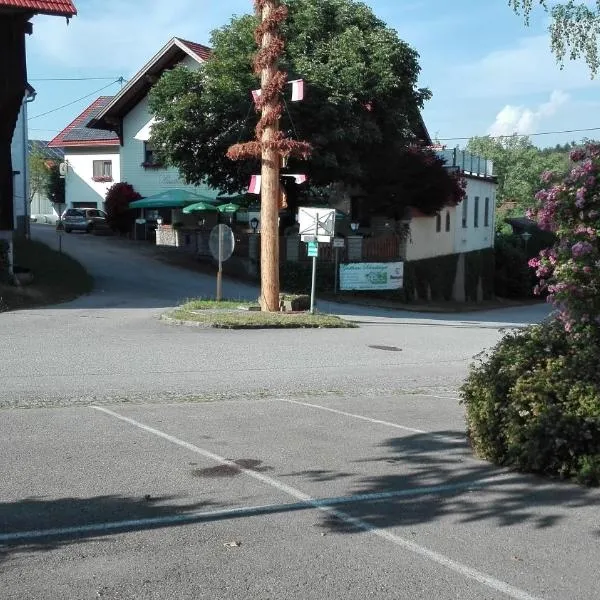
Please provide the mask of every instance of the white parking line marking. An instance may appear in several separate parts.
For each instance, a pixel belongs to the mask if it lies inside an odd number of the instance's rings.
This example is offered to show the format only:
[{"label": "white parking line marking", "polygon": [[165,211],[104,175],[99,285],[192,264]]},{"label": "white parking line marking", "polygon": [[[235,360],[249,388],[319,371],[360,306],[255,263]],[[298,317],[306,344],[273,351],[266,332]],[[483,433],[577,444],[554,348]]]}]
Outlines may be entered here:
[{"label": "white parking line marking", "polygon": [[361,519],[353,517],[345,512],[326,506],[321,505],[316,499],[293,487],[289,486],[263,474],[243,468],[233,462],[202,448],[106,408],[93,405],[94,409],[100,411],[181,447],[219,463],[236,469],[249,476],[333,516],[359,529],[373,534],[413,553],[423,557],[477,582],[489,588],[502,593],[515,600],[541,600],[541,598],[533,596],[522,590],[434,551],[385,530],[380,529]]},{"label": "white parking line marking", "polygon": [[0,543],[13,542],[23,540],[84,534],[89,533],[99,533],[107,531],[176,524],[193,523],[239,517],[244,517],[301,510],[380,501],[389,499],[429,495],[438,495],[451,492],[481,489],[503,481],[502,477],[491,477],[469,482],[445,485],[430,486],[394,491],[316,499],[300,502],[241,507],[211,511],[192,511],[180,514],[91,524],[58,528],[53,528],[0,534]]},{"label": "white parking line marking", "polygon": [[376,424],[382,425],[415,433],[425,434],[430,432],[405,426],[390,422],[376,419],[339,410],[310,403],[281,398],[278,401],[305,406],[325,411],[362,420]]}]

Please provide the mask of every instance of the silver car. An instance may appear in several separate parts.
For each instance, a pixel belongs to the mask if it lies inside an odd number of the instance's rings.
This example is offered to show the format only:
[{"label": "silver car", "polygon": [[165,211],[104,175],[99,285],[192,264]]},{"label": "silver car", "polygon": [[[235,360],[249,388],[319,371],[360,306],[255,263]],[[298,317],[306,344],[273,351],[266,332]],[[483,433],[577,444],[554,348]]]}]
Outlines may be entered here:
[{"label": "silver car", "polygon": [[95,228],[105,228],[107,215],[104,211],[91,208],[72,208],[67,210],[63,213],[62,220],[62,224],[66,233],[73,231],[79,231],[90,232]]}]

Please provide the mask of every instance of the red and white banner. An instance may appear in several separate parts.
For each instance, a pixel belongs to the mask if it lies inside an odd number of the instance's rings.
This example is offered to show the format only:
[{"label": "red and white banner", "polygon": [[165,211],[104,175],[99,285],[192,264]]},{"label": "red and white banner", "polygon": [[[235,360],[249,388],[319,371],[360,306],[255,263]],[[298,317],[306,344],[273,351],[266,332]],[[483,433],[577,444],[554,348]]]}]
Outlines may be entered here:
[{"label": "red and white banner", "polygon": [[305,85],[303,79],[295,80],[289,82],[292,86],[292,102],[300,101],[304,99],[304,91]]},{"label": "red and white banner", "polygon": [[300,185],[308,180],[307,175],[303,174],[282,174],[283,177],[293,177],[297,185]]},{"label": "red and white banner", "polygon": [[[304,80],[301,79],[297,80],[293,80],[288,82],[292,87],[292,94],[291,101],[294,102],[300,101],[304,99],[305,91],[305,84]],[[254,103],[257,103],[262,94],[262,89],[252,90],[252,95]]]},{"label": "red and white banner", "polygon": [[261,176],[259,175],[252,175],[251,178],[250,184],[248,189],[248,193],[255,194],[260,194],[261,190]]}]

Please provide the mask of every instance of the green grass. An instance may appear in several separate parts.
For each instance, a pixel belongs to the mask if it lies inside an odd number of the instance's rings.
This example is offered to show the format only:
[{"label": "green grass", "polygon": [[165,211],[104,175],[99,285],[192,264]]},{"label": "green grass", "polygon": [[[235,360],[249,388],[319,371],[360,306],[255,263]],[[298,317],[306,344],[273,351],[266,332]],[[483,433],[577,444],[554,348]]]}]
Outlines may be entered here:
[{"label": "green grass", "polygon": [[33,275],[32,283],[19,287],[7,284],[0,283],[0,311],[14,310],[61,303],[72,300],[92,290],[93,286],[93,279],[77,261],[65,254],[61,254],[40,242],[18,238],[14,245],[14,265],[30,269]]},{"label": "green grass", "polygon": [[258,307],[258,302],[251,303],[251,302],[243,300],[235,301],[237,300],[223,300],[219,301],[206,299],[194,299],[186,302],[181,308],[187,310],[235,310],[242,308],[244,309],[248,309],[252,306]]},{"label": "green grass", "polygon": [[199,299],[201,300],[191,300],[182,306],[164,315],[168,319],[173,319],[177,321],[191,322],[205,327],[227,329],[258,329],[281,328],[353,328],[358,326],[351,322],[332,315],[318,313],[314,314],[306,313],[264,312],[247,309],[258,304],[245,301],[226,300],[218,302],[213,300]]}]

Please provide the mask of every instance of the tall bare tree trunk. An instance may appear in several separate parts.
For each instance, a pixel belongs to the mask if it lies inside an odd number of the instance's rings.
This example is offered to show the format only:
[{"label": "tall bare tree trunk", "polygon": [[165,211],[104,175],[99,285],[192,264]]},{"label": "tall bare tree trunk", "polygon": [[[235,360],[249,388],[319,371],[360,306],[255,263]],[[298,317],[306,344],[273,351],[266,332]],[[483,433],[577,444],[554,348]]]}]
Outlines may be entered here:
[{"label": "tall bare tree trunk", "polygon": [[[275,149],[266,148],[266,144],[274,138],[279,128],[279,122],[266,125],[261,141],[263,145],[261,177],[262,181],[261,194],[261,306],[264,311],[279,311],[279,224],[280,172],[280,153]],[[274,78],[279,68],[276,61],[261,71],[261,86],[263,90]],[[271,0],[266,2],[262,10],[262,21],[267,21],[278,5],[278,0]],[[276,109],[279,102],[278,97],[270,101],[261,108],[263,117]],[[262,48],[268,48],[272,41],[273,35],[267,31],[262,40]]]}]

